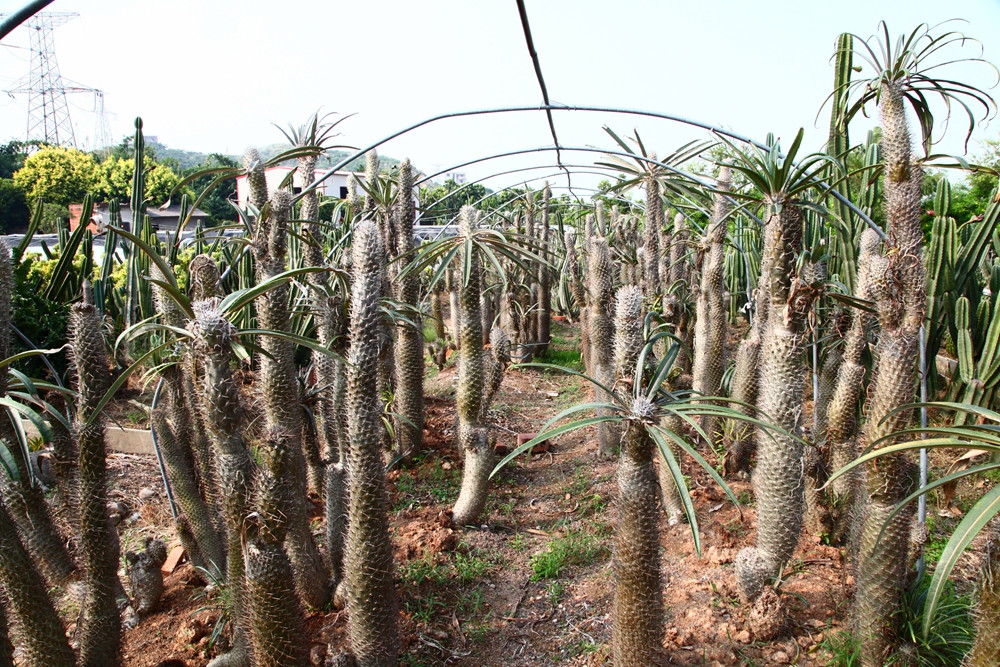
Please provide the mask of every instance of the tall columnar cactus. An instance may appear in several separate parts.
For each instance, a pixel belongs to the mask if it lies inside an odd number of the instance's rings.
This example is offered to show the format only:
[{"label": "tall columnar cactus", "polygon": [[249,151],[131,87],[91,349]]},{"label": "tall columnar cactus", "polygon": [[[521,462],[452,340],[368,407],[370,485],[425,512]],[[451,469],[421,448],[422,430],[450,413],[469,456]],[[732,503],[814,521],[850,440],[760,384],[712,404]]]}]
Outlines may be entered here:
[{"label": "tall columnar cactus", "polygon": [[[285,470],[289,473],[285,482],[295,491],[284,498],[287,503],[288,531],[287,547],[294,566],[298,590],[307,606],[321,609],[329,600],[330,594],[326,569],[311,533],[307,508],[305,459],[301,445],[291,448]],[[287,340],[267,335],[261,337],[260,381],[267,427],[282,427],[300,439],[303,424],[293,344]],[[259,283],[271,278],[285,271],[287,228],[291,207],[291,194],[280,189],[272,195],[270,218],[266,220],[262,217],[258,223],[257,238],[253,247]],[[279,332],[287,332],[289,327],[288,285],[280,285],[257,298],[258,319],[262,328]]]},{"label": "tall columnar cactus", "polygon": [[690,252],[689,243],[690,234],[685,216],[679,212],[673,218],[673,236],[670,248],[670,269],[668,286],[671,290],[672,300],[675,311],[673,318],[675,334],[686,344],[679,350],[676,365],[684,374],[692,370],[693,359],[689,349],[693,348],[693,331],[690,314],[686,306],[692,286],[693,278],[693,267],[689,257]]},{"label": "tall columnar cactus", "polygon": [[[653,299],[661,290],[659,270],[659,229],[663,222],[663,206],[660,195],[660,184],[653,172],[649,172],[644,180],[645,192],[645,211],[646,215],[644,232],[643,285],[644,294],[647,299]],[[655,155],[650,155],[651,159],[656,160]]]},{"label": "tall columnar cactus", "polygon": [[292,453],[297,446],[291,432],[281,427],[270,426],[261,441],[260,453],[263,463],[257,481],[258,512],[244,521],[244,557],[246,571],[246,609],[254,667],[277,667],[306,664],[308,644],[303,641],[304,621],[298,599],[291,563],[283,547],[288,529],[285,511],[289,502],[287,496],[296,490],[286,482],[294,472],[288,468]]},{"label": "tall columnar cactus", "polygon": [[80,504],[80,549],[87,586],[80,626],[80,665],[88,667],[120,664],[122,636],[121,623],[116,602],[118,554],[118,542],[107,513],[106,456],[103,415],[94,412],[110,385],[110,368],[104,342],[101,317],[92,302],[92,296],[87,284],[84,302],[74,306],[71,312],[70,326],[74,365],[78,382],[76,426],[79,448]]},{"label": "tall columnar cactus", "polygon": [[[726,196],[716,193],[714,209],[703,242],[700,286],[697,293],[694,339],[694,361],[692,379],[692,390],[710,397],[720,393],[725,364],[725,345],[727,314],[724,276],[725,240],[730,205]],[[702,427],[710,438],[716,440],[716,418],[707,416],[702,418]],[[729,189],[730,169],[724,166],[720,171],[717,186],[722,191]]]},{"label": "tall columnar cactus", "polygon": [[[64,585],[73,574],[75,567],[50,513],[41,488],[31,474],[31,463],[19,447],[10,447],[9,451],[17,467],[18,479],[13,480],[0,473],[0,485],[12,516],[19,526],[27,549],[37,560],[50,585]],[[11,297],[13,286],[11,255],[5,241],[0,240],[0,360],[9,357],[11,323]],[[57,460],[65,462],[63,485],[69,499],[75,498],[75,462],[67,459],[76,450],[71,444],[60,448],[60,455]],[[12,424],[7,414],[0,411],[0,436],[8,443],[16,443]],[[6,367],[0,370],[0,397],[6,397],[8,386]]]},{"label": "tall columnar cactus", "polygon": [[[191,366],[178,362],[162,370],[164,389],[163,403],[151,414],[152,428],[157,437],[158,448],[167,470],[173,496],[182,510],[177,520],[185,525],[185,529],[178,531],[192,562],[205,569],[214,577],[221,577],[225,569],[225,549],[213,519],[213,509],[207,500],[206,487],[214,482],[214,475],[206,481],[199,473],[192,446],[197,439],[195,423],[198,418],[192,411],[187,390],[192,383],[186,372]],[[158,309],[163,315],[166,324],[177,327],[186,326],[179,310],[161,287],[154,287],[154,294]],[[206,452],[202,452],[203,458],[209,458]]]},{"label": "tall columnar cactus", "polygon": [[[914,399],[918,334],[926,312],[925,269],[922,256],[921,199],[922,168],[913,156],[902,91],[896,83],[889,81],[880,86],[879,105],[883,126],[882,149],[885,162],[884,207],[889,226],[889,238],[884,270],[873,269],[873,293],[877,304],[880,332],[875,351],[875,365],[864,433],[865,443],[874,443],[906,426],[911,412],[896,410]],[[905,497],[910,485],[909,462],[899,453],[867,466],[863,492],[868,495],[862,518],[859,546],[858,592],[856,596],[855,619],[862,642],[862,664],[878,665],[894,644],[898,621],[896,611],[900,605],[906,570],[906,559],[899,556],[907,550],[910,514],[900,512],[877,542],[885,520],[896,504]]]},{"label": "tall columnar cactus", "polygon": [[378,230],[372,222],[362,222],[353,233],[353,278],[350,320],[350,340],[347,400],[350,484],[350,494],[344,568],[351,648],[361,667],[396,666],[398,650],[397,605],[393,579],[393,557],[389,536],[384,471],[380,453],[381,409],[374,378],[379,346],[379,302],[382,286],[384,251]]},{"label": "tall columnar cactus", "polygon": [[579,310],[579,321],[581,356],[581,360],[587,372],[591,372],[590,363],[590,345],[589,326],[587,321],[588,313],[588,296],[581,272],[580,259],[577,252],[576,243],[578,235],[576,230],[568,227],[565,232],[566,262],[566,268],[569,275],[569,289]]},{"label": "tall columnar cactus", "polygon": [[[460,351],[456,397],[457,419],[456,437],[459,448],[464,454],[463,476],[461,490],[453,510],[453,522],[460,526],[476,522],[486,502],[490,475],[494,465],[494,453],[490,443],[489,427],[484,420],[492,398],[490,387],[494,382],[497,388],[507,361],[503,356],[507,346],[491,345],[488,352],[483,349],[482,323],[480,316],[480,275],[483,269],[478,250],[469,242],[461,253],[461,260],[469,279],[460,289]],[[472,239],[478,226],[478,212],[469,205],[461,210],[460,234],[467,239]]]},{"label": "tall columnar cactus", "polygon": [[[613,265],[607,241],[603,238],[595,238],[591,243],[588,261],[589,303],[589,313],[587,320],[591,329],[591,349],[590,356],[593,367],[593,378],[606,387],[613,387],[615,379],[615,362],[613,356],[614,331],[611,314],[613,293]],[[598,425],[598,452],[601,457],[610,458],[614,456],[619,444],[620,436],[617,428],[609,422],[603,422]],[[596,388],[596,400],[600,402],[608,402],[612,399],[600,388]]]},{"label": "tall columnar cactus", "polygon": [[195,318],[188,326],[194,337],[197,352],[204,370],[201,377],[201,405],[211,438],[227,539],[226,582],[230,592],[233,635],[231,651],[210,662],[211,667],[246,667],[249,663],[245,607],[245,562],[243,556],[243,522],[248,513],[249,496],[257,470],[243,438],[244,427],[238,387],[230,370],[231,344],[235,329],[219,310],[214,299],[195,302],[193,306]]},{"label": "tall columnar cactus", "polygon": [[768,293],[770,317],[761,344],[761,374],[758,410],[790,435],[757,429],[757,464],[752,476],[758,511],[757,546],[741,550],[736,561],[736,572],[741,594],[746,600],[755,600],[788,560],[797,545],[803,515],[803,448],[801,440],[796,438],[802,417],[804,326],[809,304],[795,297],[792,289],[796,276],[796,253],[802,243],[802,211],[787,201],[782,207],[769,200],[769,214],[765,227],[764,255],[771,272]]},{"label": "tall columnar cactus", "polygon": [[988,540],[982,563],[978,594],[976,621],[976,636],[974,645],[963,664],[967,667],[991,667],[1000,664],[1000,532],[995,527]]},{"label": "tall columnar cactus", "polygon": [[[862,356],[867,346],[867,332],[873,317],[868,311],[857,309],[852,312],[850,325],[844,339],[842,358],[835,388],[827,409],[826,452],[830,470],[837,471],[856,457],[858,428],[857,414],[865,373]],[[873,264],[879,262],[879,249],[881,242],[876,232],[869,229],[862,234],[861,239],[855,294],[858,299],[871,300]],[[836,505],[843,507],[849,505],[846,501],[854,485],[852,475],[835,479],[830,488]],[[843,536],[844,527],[839,517],[834,533]]]},{"label": "tall columnar cactus", "polygon": [[[21,653],[21,663],[29,667],[75,667],[75,657],[66,638],[65,630],[48,594],[48,588],[30,555],[21,542],[17,529],[4,503],[0,499],[0,583],[6,595],[4,600],[6,609],[20,627],[19,646]],[[3,664],[4,649],[0,647],[0,664]],[[8,652],[6,665],[14,665]]]},{"label": "tall columnar cactus", "polygon": [[547,182],[542,191],[541,220],[541,226],[539,232],[539,243],[541,247],[541,256],[544,262],[538,263],[538,287],[539,295],[537,313],[538,348],[536,348],[538,353],[543,353],[547,350],[551,336],[550,330],[551,326],[551,271],[549,263],[551,259],[550,216],[551,190]]},{"label": "tall columnar cactus", "polygon": [[[626,421],[621,439],[621,452],[616,473],[618,494],[616,499],[617,517],[613,561],[615,583],[612,634],[613,657],[615,666],[662,664],[663,613],[658,534],[657,482],[653,459],[655,446],[643,423],[655,420],[653,405],[644,397],[635,400],[631,407],[632,418]],[[633,375],[640,350],[643,344],[641,324],[642,296],[637,288],[629,286],[619,289],[617,297],[615,344],[617,373],[631,383],[642,382],[642,378]]]},{"label": "tall columnar cactus", "polygon": [[[343,359],[334,359],[326,355],[318,355],[315,362],[319,381],[329,386],[326,397],[317,408],[317,419],[325,462],[324,494],[326,521],[326,544],[331,576],[331,589],[334,590],[342,575],[343,543],[346,520],[347,478],[345,465],[348,447],[346,429],[346,421],[344,417],[347,368]],[[346,314],[343,301],[339,295],[321,297],[317,303],[318,327],[320,342],[342,357],[346,355],[347,347]]]},{"label": "tall columnar cactus", "polygon": [[[412,324],[405,323],[397,327],[395,362],[396,389],[395,398],[397,453],[404,455],[410,455],[418,450],[422,443],[423,419],[423,387],[424,369],[423,324],[417,308],[419,299],[419,274],[412,272],[396,279],[396,297],[399,302],[413,307]],[[408,159],[400,165],[399,171],[395,221],[397,228],[395,236],[397,244],[396,257],[406,257],[406,263],[413,249],[413,227],[415,216],[413,201],[413,171]]]}]

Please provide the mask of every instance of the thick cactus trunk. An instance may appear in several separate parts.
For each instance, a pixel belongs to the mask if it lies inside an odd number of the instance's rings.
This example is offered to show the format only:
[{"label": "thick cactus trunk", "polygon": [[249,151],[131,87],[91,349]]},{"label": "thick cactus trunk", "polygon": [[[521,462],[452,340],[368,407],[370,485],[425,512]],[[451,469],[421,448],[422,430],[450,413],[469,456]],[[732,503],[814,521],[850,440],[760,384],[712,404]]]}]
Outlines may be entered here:
[{"label": "thick cactus trunk", "polygon": [[230,369],[230,347],[234,328],[220,313],[213,299],[194,303],[195,319],[189,324],[204,371],[201,378],[201,403],[211,440],[219,485],[219,495],[225,523],[227,544],[226,581],[232,603],[230,610],[233,633],[231,651],[210,662],[210,667],[244,667],[249,665],[245,607],[245,564],[242,547],[242,524],[248,512],[248,501],[256,469],[242,436],[244,430],[238,389]]},{"label": "thick cactus trunk", "polygon": [[80,626],[80,666],[95,667],[121,664],[122,629],[116,599],[119,582],[117,577],[118,557],[118,541],[107,514],[106,457],[104,438],[104,417],[94,414],[97,405],[110,385],[110,369],[105,347],[101,317],[92,303],[92,296],[88,300],[89,284],[85,289],[85,301],[72,309],[70,322],[73,350],[73,360],[78,380],[76,428],[78,434],[81,511],[80,522],[80,548],[87,586]]},{"label": "thick cactus trunk", "polygon": [[[857,456],[858,418],[859,403],[866,370],[862,362],[862,356],[867,346],[868,328],[874,316],[866,311],[855,309],[851,316],[851,322],[844,339],[842,356],[835,387],[826,410],[825,451],[828,468],[832,471],[839,470]],[[830,489],[832,504],[836,510],[830,536],[835,544],[845,539],[848,528],[848,508],[852,505],[851,494],[857,486],[858,474],[850,474],[835,480]],[[874,230],[866,230],[861,237],[855,296],[867,300],[871,299],[872,277],[872,264],[881,264],[878,253],[881,242]]]},{"label": "thick cactus trunk", "polygon": [[1000,533],[995,526],[986,545],[981,568],[982,572],[979,583],[976,622],[976,635],[975,642],[963,665],[967,667],[993,667],[1000,664]]},{"label": "thick cactus trunk", "polygon": [[[9,611],[19,627],[20,664],[30,667],[75,667],[75,657],[66,638],[65,630],[48,595],[48,588],[31,557],[20,541],[17,529],[2,500],[0,500],[0,581],[7,596],[0,596],[4,609],[1,613]],[[13,665],[6,630],[6,618],[4,618],[3,640],[6,646],[0,646],[0,665]]]},{"label": "thick cactus trunk", "polygon": [[[479,422],[483,412],[485,371],[482,343],[483,336],[480,309],[480,286],[481,260],[474,250],[468,254],[463,251],[462,262],[469,267],[469,281],[460,288],[460,352],[456,395],[457,423],[456,439],[464,457],[463,479],[460,494],[453,511],[453,519],[457,525],[465,525],[476,520],[485,504],[488,487],[488,478],[494,464],[494,455],[489,446],[488,429]],[[478,223],[478,213],[467,207],[462,210],[460,233],[464,236],[472,236]]]},{"label": "thick cactus trunk", "polygon": [[[64,585],[72,575],[75,566],[56,527],[40,486],[33,483],[30,468],[32,462],[23,456],[20,447],[9,446],[8,450],[17,467],[18,477],[16,481],[0,474],[0,484],[10,512],[20,529],[26,547],[40,565],[50,585]],[[11,307],[11,298],[13,283],[11,256],[5,240],[0,240],[0,359],[5,359],[10,355]],[[13,427],[7,415],[0,413],[0,438],[12,445],[16,442]],[[6,397],[8,387],[7,369],[3,367],[0,371],[0,397]],[[73,498],[75,477],[64,478],[63,486],[67,488],[69,498]],[[63,447],[56,461],[64,460],[75,451],[75,447]]]},{"label": "thick cactus trunk", "polygon": [[[926,311],[925,269],[922,257],[921,200],[922,169],[913,158],[903,96],[892,82],[882,86],[879,102],[883,127],[882,150],[885,160],[884,207],[889,226],[889,239],[886,259],[872,270],[872,292],[877,304],[880,332],[875,351],[875,365],[863,441],[870,444],[906,426],[910,418],[910,411],[893,411],[914,399],[918,335]],[[902,455],[897,454],[869,463],[860,491],[868,496],[861,519],[858,578],[855,612],[856,631],[862,642],[862,664],[871,667],[881,664],[897,643],[898,613],[905,581],[908,526],[908,516],[902,512],[875,548],[875,539],[887,514],[910,489],[909,464]]]},{"label": "thick cactus trunk", "polygon": [[257,478],[258,513],[245,519],[243,556],[246,569],[246,606],[254,667],[277,667],[306,664],[308,643],[303,641],[305,626],[296,591],[296,585],[291,563],[283,547],[288,529],[285,512],[288,502],[287,495],[296,491],[287,482],[292,449],[297,446],[290,432],[280,427],[270,427],[260,443],[260,453],[264,463]]},{"label": "thick cactus trunk", "polygon": [[[684,306],[692,287],[693,277],[693,269],[689,257],[689,233],[684,215],[678,212],[673,218],[673,236],[670,246],[670,262],[669,285],[673,292],[675,313],[674,318],[675,334],[686,344],[679,351],[675,366],[684,374],[692,371],[693,358],[688,349],[693,349],[693,330],[690,314]],[[661,249],[664,253],[667,249]]]},{"label": "thick cactus trunk", "polygon": [[[725,364],[725,345],[727,316],[724,271],[725,249],[724,245],[730,207],[728,200],[722,194],[716,194],[713,212],[703,243],[705,247],[703,253],[699,288],[697,292],[694,338],[694,358],[691,389],[706,396],[716,396],[720,393]],[[717,427],[718,419],[709,415],[701,418],[701,425],[713,445],[718,438]],[[717,185],[720,190],[729,189],[730,173],[729,167],[723,167],[720,172]]]},{"label": "thick cactus trunk", "polygon": [[[661,664],[663,658],[661,645],[663,629],[662,589],[659,567],[658,511],[656,504],[657,482],[653,459],[654,443],[639,420],[653,419],[653,405],[642,397],[631,406],[636,419],[627,421],[621,439],[621,453],[616,474],[618,493],[616,500],[617,516],[613,562],[616,585],[614,598],[612,636],[613,662],[618,667]],[[641,320],[642,296],[634,286],[619,289],[617,296],[616,324],[615,343],[617,374],[629,383],[642,382],[642,377],[635,375],[635,366],[642,343]]]},{"label": "thick cactus trunk", "polygon": [[[537,276],[539,293],[537,315],[538,346],[537,353],[542,354],[547,350],[551,337],[551,269],[547,263],[539,263]],[[542,212],[539,239],[541,247],[541,257],[547,262],[551,261],[550,209],[551,191],[546,182],[542,195]]]},{"label": "thick cactus trunk", "polygon": [[[319,610],[330,600],[329,577],[310,530],[307,501],[305,452],[299,442],[288,453],[286,481],[294,490],[283,498],[288,505],[284,509],[288,519],[287,548],[293,563],[298,591],[306,605]],[[260,382],[267,428],[282,427],[300,440],[303,423],[293,345],[287,340],[265,335],[260,338],[260,346],[265,353],[260,358]],[[270,219],[259,219],[254,251],[258,281],[262,282],[285,271],[287,230],[292,198],[288,192],[279,190],[272,195]],[[286,333],[289,327],[288,286],[282,285],[259,297],[256,302],[261,328]]]},{"label": "thick cactus trunk", "polygon": [[[609,248],[605,238],[595,238],[590,245],[588,275],[590,296],[589,301],[590,305],[587,320],[590,328],[591,351],[589,356],[592,361],[594,378],[606,387],[613,387],[615,379],[615,368],[613,354],[614,331],[611,315],[613,291],[613,265]],[[619,445],[621,436],[618,428],[610,422],[598,423],[598,455],[604,458],[610,458],[614,456]],[[610,402],[612,398],[599,388],[595,388],[596,400],[600,402]],[[597,416],[606,416],[607,411],[599,410]]]},{"label": "thick cactus trunk", "polygon": [[[418,314],[419,288],[419,274],[413,273],[397,278],[396,297],[398,301],[413,307],[413,325],[403,324],[397,327],[395,363],[396,390],[395,397],[395,428],[397,440],[396,446],[397,454],[409,456],[418,451],[422,443],[424,400],[423,381],[424,377],[423,322]],[[415,216],[413,201],[413,171],[408,159],[400,166],[396,216],[396,256],[407,258],[401,261],[408,262],[413,248],[413,227]]]},{"label": "thick cactus trunk", "polygon": [[[645,207],[646,217],[644,229],[643,264],[643,290],[645,298],[651,300],[662,291],[662,287],[660,283],[659,264],[660,249],[659,244],[659,229],[663,222],[663,206],[660,196],[659,181],[651,174],[645,178]],[[656,159],[654,154],[651,159]]]},{"label": "thick cactus trunk", "polygon": [[[801,211],[787,203],[778,211],[772,202],[765,230],[764,256],[771,271],[768,292],[770,318],[761,345],[761,377],[757,408],[762,415],[791,434],[798,433],[802,415],[802,392],[805,373],[803,362],[804,343],[803,326],[809,305],[794,298],[791,288],[795,274],[795,255],[801,243],[802,221]],[[798,541],[803,516],[803,445],[797,438],[757,429],[757,463],[752,477],[758,512],[757,546],[741,550],[736,561],[736,572],[741,594],[745,600],[754,601],[792,555]]]},{"label": "thick cactus trunk", "polygon": [[393,579],[393,558],[389,535],[384,472],[380,453],[381,409],[373,375],[378,357],[379,307],[382,285],[384,250],[378,231],[372,223],[364,222],[354,232],[353,261],[354,272],[350,320],[350,347],[347,398],[350,485],[348,522],[344,566],[351,647],[361,667],[395,666],[398,654],[397,605]]}]

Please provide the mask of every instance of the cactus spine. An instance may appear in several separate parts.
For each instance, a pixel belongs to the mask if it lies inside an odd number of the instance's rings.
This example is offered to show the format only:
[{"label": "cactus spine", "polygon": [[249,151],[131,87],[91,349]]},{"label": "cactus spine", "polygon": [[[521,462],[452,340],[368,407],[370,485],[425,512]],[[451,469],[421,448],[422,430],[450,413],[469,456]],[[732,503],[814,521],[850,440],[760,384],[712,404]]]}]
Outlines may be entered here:
[{"label": "cactus spine", "polygon": [[[717,396],[720,392],[725,364],[725,344],[727,315],[724,274],[725,249],[724,244],[730,206],[725,196],[717,192],[712,216],[703,242],[704,246],[701,270],[701,278],[696,301],[696,317],[694,335],[694,360],[692,380],[692,390],[708,396]],[[707,416],[702,418],[702,427],[710,439],[716,440],[716,418]],[[725,166],[720,169],[717,186],[721,190],[729,190],[730,170]]]},{"label": "cactus spine", "polygon": [[[397,278],[396,300],[412,307],[414,312],[412,325],[403,323],[397,329],[395,362],[396,391],[395,398],[397,453],[407,456],[417,451],[422,444],[424,359],[422,318],[417,315],[419,296],[419,276],[416,272]],[[408,258],[413,248],[413,227],[415,216],[413,201],[413,171],[408,159],[401,164],[398,177],[397,210],[395,215],[397,248],[395,255]]]},{"label": "cactus spine", "polygon": [[[912,157],[911,141],[905,113],[904,96],[897,83],[890,81],[881,84],[879,103],[883,127],[882,150],[885,161],[884,207],[889,226],[889,241],[884,268],[873,268],[873,293],[876,299],[880,328],[879,338],[875,350],[875,366],[864,434],[864,442],[871,443],[906,426],[911,411],[893,411],[914,399],[918,333],[926,312],[925,269],[922,259],[921,198],[922,168]],[[885,519],[911,486],[909,463],[902,455],[896,454],[868,465],[863,489],[867,497],[861,521],[858,580],[855,610],[856,627],[862,642],[862,665],[879,665],[895,644],[898,620],[896,612],[900,605],[906,570],[906,559],[900,556],[907,552],[910,512],[900,512],[875,547]]]},{"label": "cactus spine", "polygon": [[354,276],[351,301],[350,326],[351,343],[347,386],[350,494],[345,554],[345,578],[351,647],[361,667],[392,666],[396,664],[398,650],[397,605],[393,579],[393,557],[389,537],[384,472],[380,454],[381,410],[374,377],[379,351],[379,300],[382,292],[384,252],[379,232],[372,222],[362,222],[354,232],[353,259]]},{"label": "cactus spine", "polygon": [[94,667],[120,664],[122,638],[121,623],[115,597],[117,589],[118,541],[107,514],[106,459],[103,415],[93,413],[110,384],[110,368],[105,348],[101,318],[92,301],[92,294],[86,285],[84,302],[72,307],[70,324],[74,365],[78,380],[78,398],[76,428],[78,434],[81,511],[80,522],[80,547],[87,585],[80,628],[80,666]]},{"label": "cactus spine", "polygon": [[[613,563],[616,586],[614,600],[612,634],[613,661],[616,666],[661,664],[663,617],[656,502],[657,482],[653,461],[654,445],[644,423],[654,419],[653,406],[646,398],[638,398],[631,406],[632,418],[626,420],[621,441],[621,452],[616,473],[618,493],[616,503],[618,524],[615,534]],[[637,358],[643,343],[641,327],[642,296],[637,288],[629,286],[618,290],[617,299],[615,343],[617,374],[633,382],[642,382],[642,376],[634,375]]]},{"label": "cactus spine", "polygon": [[[491,345],[489,352],[483,350],[483,336],[480,312],[481,259],[475,247],[465,244],[461,259],[470,280],[460,288],[460,340],[458,378],[456,397],[457,411],[456,437],[459,448],[464,454],[463,478],[460,493],[453,510],[453,520],[456,525],[466,525],[476,521],[485,505],[490,476],[494,463],[494,453],[490,444],[489,427],[484,421],[493,394],[499,386],[506,363],[505,353],[508,346]],[[460,233],[466,239],[472,239],[478,225],[478,212],[469,205],[461,210]],[[491,361],[487,369],[487,356]]]},{"label": "cactus spine", "polygon": [[[800,210],[789,202],[779,203],[768,201],[769,215],[765,226],[764,261],[770,269],[768,320],[761,346],[761,374],[758,410],[791,435],[797,433],[801,419],[804,370],[802,358],[805,340],[803,332],[808,305],[793,297],[792,288],[795,278],[795,258],[802,239],[802,215]],[[755,600],[790,557],[797,544],[803,516],[803,445],[797,438],[757,429],[757,464],[753,474],[753,483],[758,509],[758,546],[743,549],[736,559],[736,572],[741,595],[747,600]]]}]

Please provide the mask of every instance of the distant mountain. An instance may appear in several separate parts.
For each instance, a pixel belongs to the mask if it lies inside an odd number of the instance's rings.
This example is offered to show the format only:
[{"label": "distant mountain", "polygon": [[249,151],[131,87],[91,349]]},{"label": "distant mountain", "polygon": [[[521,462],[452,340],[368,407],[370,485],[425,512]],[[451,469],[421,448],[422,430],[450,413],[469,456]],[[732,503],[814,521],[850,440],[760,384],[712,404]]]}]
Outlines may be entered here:
[{"label": "distant mountain", "polygon": [[[147,141],[146,146],[153,149],[158,160],[170,159],[176,161],[182,171],[203,164],[210,154],[171,148],[155,141]],[[322,158],[318,161],[317,168],[324,169],[333,167],[352,154],[352,151],[340,150],[331,150]],[[277,143],[259,147],[262,157],[266,160],[289,149],[288,144]],[[363,171],[365,167],[365,160],[363,156],[349,163],[344,170],[350,171]],[[390,157],[380,155],[380,162],[383,171],[399,164],[400,160]],[[239,162],[242,155],[230,155],[229,157]]]}]

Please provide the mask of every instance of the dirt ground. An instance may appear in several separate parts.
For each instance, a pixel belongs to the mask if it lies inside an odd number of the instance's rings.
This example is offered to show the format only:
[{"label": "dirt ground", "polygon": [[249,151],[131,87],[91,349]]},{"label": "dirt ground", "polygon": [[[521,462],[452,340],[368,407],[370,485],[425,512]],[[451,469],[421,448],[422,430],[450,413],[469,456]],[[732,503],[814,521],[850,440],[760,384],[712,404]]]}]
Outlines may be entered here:
[{"label": "dirt ground", "polygon": [[[531,456],[518,459],[499,474],[480,527],[455,531],[444,514],[458,495],[462,462],[454,447],[455,366],[450,362],[440,374],[428,365],[425,445],[413,462],[388,474],[404,654],[400,665],[457,666],[610,665],[610,616],[613,592],[611,557],[614,529],[614,462],[598,459],[593,427],[557,438]],[[826,665],[831,657],[821,642],[842,629],[853,587],[842,550],[821,544],[818,538],[803,534],[781,588],[782,602],[790,612],[788,623],[775,641],[754,642],[735,594],[733,559],[740,548],[754,543],[756,523],[749,482],[735,481],[730,487],[746,506],[736,508],[703,470],[687,461],[683,470],[688,476],[700,523],[703,553],[696,555],[689,525],[668,526],[665,515],[660,522],[666,629],[664,643],[671,665]],[[227,629],[212,643],[221,611],[218,592],[207,592],[189,565],[183,564],[166,579],[166,593],[158,609],[126,634],[126,664],[132,667],[200,666],[226,645]],[[499,451],[515,446],[517,434],[535,432],[557,411],[591,397],[580,379],[534,368],[508,372],[493,410]],[[131,507],[122,527],[123,549],[151,532],[173,540],[170,516],[153,457],[113,455],[112,494]],[[313,664],[323,664],[326,653],[346,647],[346,612],[334,610],[307,616]],[[553,350],[571,361],[578,346],[571,328],[559,324]],[[142,488],[156,493],[138,502]]]}]

